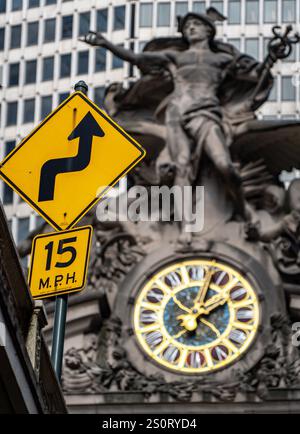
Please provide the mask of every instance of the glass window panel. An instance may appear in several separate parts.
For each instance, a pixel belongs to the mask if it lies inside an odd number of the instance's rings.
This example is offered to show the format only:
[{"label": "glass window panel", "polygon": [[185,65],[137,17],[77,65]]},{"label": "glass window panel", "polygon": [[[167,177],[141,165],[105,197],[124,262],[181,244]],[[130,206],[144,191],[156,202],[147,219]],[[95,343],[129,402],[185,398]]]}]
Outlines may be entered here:
[{"label": "glass window panel", "polygon": [[29,224],[30,222],[29,217],[25,217],[27,218],[19,218],[18,221],[17,240],[18,245],[21,242],[28,236],[29,230]]},{"label": "glass window panel", "polygon": [[35,60],[31,60],[33,61],[26,61],[25,68],[25,84],[31,84],[36,82],[36,77],[37,61]]},{"label": "glass window panel", "polygon": [[229,44],[231,44],[240,51],[241,42],[239,38],[229,38],[228,41]]},{"label": "glass window panel", "polygon": [[[4,182],[3,189],[3,203],[7,205],[8,204],[12,204],[13,202],[13,190],[5,183]],[[14,149],[15,145],[15,141],[9,141],[5,143],[5,156],[6,156]]]},{"label": "glass window panel", "polygon": [[11,102],[7,103],[7,111],[6,124],[7,126],[16,125],[17,121],[17,114],[18,106],[18,102]]},{"label": "glass window panel", "polygon": [[65,55],[61,55],[60,70],[60,76],[61,78],[68,77],[71,75],[71,54],[63,54]]},{"label": "glass window panel", "polygon": [[42,74],[42,81],[46,81],[53,80],[54,72],[54,57],[52,56],[44,58],[43,57]]},{"label": "glass window panel", "polygon": [[11,33],[10,44],[10,48],[20,48],[21,44],[21,25],[16,25],[11,27]]},{"label": "glass window panel", "polygon": [[240,24],[241,20],[241,6],[240,1],[232,0],[230,0],[228,6],[228,20],[229,24]]},{"label": "glass window panel", "polygon": [[35,110],[35,99],[34,98],[28,99],[24,100],[23,122],[23,123],[27,123],[34,122]]},{"label": "glass window panel", "polygon": [[45,4],[47,5],[56,4],[56,0],[46,0]]},{"label": "glass window panel", "polygon": [[276,23],[277,21],[277,0],[264,0],[263,4],[264,6],[264,22],[267,23]]},{"label": "glass window panel", "polygon": [[153,7],[152,3],[142,3],[140,6],[140,23],[139,21],[140,27],[152,27]]},{"label": "glass window panel", "polygon": [[0,50],[1,52],[4,48],[5,36],[5,28],[0,28]]},{"label": "glass window panel", "polygon": [[168,27],[170,24],[170,3],[168,2],[164,2],[162,3],[158,3],[157,16],[157,26],[160,27],[164,27],[162,26]]},{"label": "glass window panel", "polygon": [[52,95],[47,95],[49,96],[43,96],[41,102],[41,114],[40,118],[43,119],[52,111]]},{"label": "glass window panel", "polygon": [[205,13],[206,5],[205,6],[205,1],[195,1],[193,4],[193,11],[197,13]]},{"label": "glass window panel", "polygon": [[282,21],[285,22],[289,23],[291,22],[295,22],[296,13],[296,9],[295,0],[282,0]]},{"label": "glass window panel", "polygon": [[9,86],[18,86],[19,84],[19,63],[14,63],[9,65]]},{"label": "glass window panel", "polygon": [[107,70],[106,69],[106,65],[107,53],[105,48],[103,47],[101,47],[96,49],[95,58],[95,72],[99,72]]},{"label": "glass window panel", "polygon": [[39,44],[38,43],[39,25],[39,21],[35,22],[28,23],[27,32],[27,46],[31,46]]},{"label": "glass window panel", "polygon": [[284,76],[283,78],[282,76],[281,86],[282,100],[285,101],[295,101],[296,95],[296,89],[292,82],[292,76]]},{"label": "glass window panel", "polygon": [[94,90],[94,101],[96,104],[97,105],[101,107],[103,106],[105,90],[105,87],[103,86],[99,87],[96,87]]},{"label": "glass window panel", "polygon": [[97,22],[96,27],[98,32],[107,32],[108,14],[108,10],[106,9],[102,9],[97,11]]},{"label": "glass window panel", "polygon": [[59,99],[59,104],[63,102],[67,97],[68,99],[69,93],[70,92],[62,92],[64,93],[60,93],[59,96],[58,101]]},{"label": "glass window panel", "polygon": [[269,95],[269,96],[268,100],[272,102],[278,101],[277,100],[277,85],[278,87],[277,77],[274,77],[274,80],[272,89]]},{"label": "glass window panel", "polygon": [[[115,69],[122,68],[124,64],[123,60],[114,55],[113,54],[112,63],[112,68]],[[117,46],[123,47],[122,43]]]},{"label": "glass window panel", "polygon": [[175,13],[176,17],[179,16],[185,16],[188,11],[188,2],[186,1],[180,1],[175,3]]},{"label": "glass window panel", "polygon": [[256,59],[259,57],[259,42],[257,38],[250,38],[245,40],[245,52]]},{"label": "glass window panel", "polygon": [[40,0],[29,0],[28,3],[28,7],[30,8],[39,7],[40,3]]},{"label": "glass window panel", "polygon": [[49,19],[45,20],[44,35],[44,42],[50,42],[55,41],[56,20],[55,18],[54,18]]},{"label": "glass window panel", "polygon": [[81,13],[79,16],[79,36],[81,36],[87,34],[90,29],[90,12],[84,12],[86,13]]},{"label": "glass window panel", "polygon": [[221,13],[223,14],[223,1],[218,1],[219,0],[215,1],[211,1],[210,3],[210,6],[214,7],[216,9]]},{"label": "glass window panel", "polygon": [[63,16],[62,21],[62,39],[67,39],[72,38],[73,26],[73,16],[71,15],[67,15],[69,16]]},{"label": "glass window panel", "polygon": [[12,0],[12,11],[14,11],[21,10],[22,8],[22,0]]},{"label": "glass window panel", "polygon": [[5,13],[6,11],[6,0],[0,0],[0,13]]},{"label": "glass window panel", "polygon": [[113,26],[114,30],[121,30],[125,28],[125,6],[119,6],[114,8],[114,24]]},{"label": "glass window panel", "polygon": [[89,63],[89,52],[87,49],[86,51],[82,51],[78,53],[78,59],[77,70],[77,74],[86,74],[88,73]]},{"label": "glass window panel", "polygon": [[257,0],[247,0],[246,3],[246,23],[249,24],[255,24],[259,23],[259,1]]}]

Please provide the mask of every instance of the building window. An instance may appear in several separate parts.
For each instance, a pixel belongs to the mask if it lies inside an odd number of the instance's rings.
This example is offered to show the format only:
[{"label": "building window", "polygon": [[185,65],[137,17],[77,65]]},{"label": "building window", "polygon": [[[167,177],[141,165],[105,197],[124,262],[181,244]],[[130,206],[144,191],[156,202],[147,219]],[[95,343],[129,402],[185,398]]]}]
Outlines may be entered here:
[{"label": "building window", "polygon": [[[114,69],[123,68],[124,63],[123,60],[118,57],[114,55],[113,54],[112,63],[112,68]],[[117,46],[123,47],[122,43]]]},{"label": "building window", "polygon": [[228,6],[228,23],[231,24],[240,24],[241,20],[241,6],[240,1],[234,0],[230,0]]},{"label": "building window", "polygon": [[94,100],[95,104],[101,107],[103,106],[105,90],[105,87],[103,86],[99,87],[96,87],[94,90]]},{"label": "building window", "polygon": [[0,0],[0,13],[5,13],[6,11],[6,0]]},{"label": "building window", "polygon": [[246,3],[246,23],[249,24],[255,24],[259,23],[259,0],[247,0]]},{"label": "building window", "polygon": [[188,2],[186,1],[177,1],[175,4],[175,13],[176,17],[179,16],[185,16],[188,11]]},{"label": "building window", "polygon": [[97,11],[97,22],[96,27],[98,32],[107,32],[108,14],[108,10],[106,9],[102,9]]},{"label": "building window", "polygon": [[284,76],[283,78],[282,76],[281,87],[281,91],[282,101],[295,101],[296,95],[296,89],[292,82],[292,76]]},{"label": "building window", "polygon": [[8,85],[11,86],[18,86],[19,84],[19,63],[14,63],[9,65],[9,81]]},{"label": "building window", "polygon": [[113,29],[116,30],[123,30],[125,27],[125,6],[119,6],[114,8],[114,20]]},{"label": "building window", "polygon": [[295,0],[282,0],[282,21],[287,23],[294,22],[295,22],[296,13]]},{"label": "building window", "polygon": [[140,5],[140,19],[139,23],[140,27],[152,27],[153,10],[153,6],[152,3],[143,3],[141,4]]},{"label": "building window", "polygon": [[205,1],[195,1],[193,4],[193,11],[197,13],[205,13],[206,8]]},{"label": "building window", "polygon": [[210,6],[215,8],[216,9],[222,14],[223,14],[223,1],[215,0],[217,1],[212,1],[210,2]]},{"label": "building window", "polygon": [[41,114],[40,119],[43,120],[52,110],[52,95],[47,95],[49,96],[43,96],[41,100]]},{"label": "building window", "polygon": [[107,53],[105,48],[103,47],[101,47],[96,49],[95,58],[95,72],[102,72],[106,70],[106,65]]},{"label": "building window", "polygon": [[54,57],[52,56],[48,57],[43,58],[42,75],[42,81],[46,81],[53,80],[54,72]]},{"label": "building window", "polygon": [[277,77],[274,77],[274,79],[273,86],[269,95],[268,101],[273,102],[277,101]]},{"label": "building window", "polygon": [[71,15],[67,15],[69,16],[64,16],[62,19],[62,34],[61,39],[67,39],[72,38],[73,28],[73,16]]},{"label": "building window", "polygon": [[69,92],[62,92],[64,93],[60,93],[58,96],[58,100],[60,105],[65,99],[67,99],[69,96]]},{"label": "building window", "polygon": [[16,25],[11,27],[10,47],[12,49],[16,48],[20,48],[21,44],[21,25]]},{"label": "building window", "polygon": [[40,0],[29,0],[28,3],[28,7],[31,8],[39,7],[40,5]]},{"label": "building window", "polygon": [[55,41],[55,35],[56,23],[56,19],[54,18],[50,19],[45,20],[44,35],[44,42],[50,42]]},{"label": "building window", "polygon": [[[7,205],[13,203],[13,190],[5,183],[4,182],[3,191],[3,203]],[[15,145],[15,141],[10,141],[5,143],[5,156],[6,156],[14,149]]]},{"label": "building window", "polygon": [[12,11],[14,11],[21,10],[22,8],[22,0],[12,0]]},{"label": "building window", "polygon": [[35,99],[33,98],[29,99],[25,99],[24,102],[23,121],[23,123],[29,123],[34,122],[35,110]]},{"label": "building window", "polygon": [[252,58],[258,59],[259,57],[259,40],[256,38],[249,38],[245,40],[245,51],[248,55],[254,57]]},{"label": "building window", "polygon": [[25,217],[27,218],[19,218],[18,220],[17,239],[17,244],[21,243],[28,235],[29,229],[29,224],[30,222],[29,217]]},{"label": "building window", "polygon": [[87,13],[80,13],[79,18],[79,36],[81,36],[85,35],[89,32],[90,28],[90,12],[85,12]]},{"label": "building window", "polygon": [[28,23],[27,30],[27,46],[31,46],[39,44],[38,43],[39,26],[39,22],[37,21],[35,22]]},{"label": "building window", "polygon": [[88,74],[89,62],[89,51],[87,50],[85,51],[78,52],[78,56],[77,73],[78,75],[87,74]]},{"label": "building window", "polygon": [[7,103],[7,113],[6,124],[7,126],[16,125],[17,123],[17,116],[18,106],[18,102],[11,102]]},{"label": "building window", "polygon": [[56,0],[46,0],[45,4],[47,5],[56,4]]},{"label": "building window", "polygon": [[228,43],[233,45],[239,52],[240,50],[241,42],[239,38],[229,38],[228,41]]},{"label": "building window", "polygon": [[0,28],[0,51],[3,51],[4,50],[5,36],[5,28]]},{"label": "building window", "polygon": [[264,0],[263,4],[264,6],[264,22],[267,23],[276,23],[277,21],[277,0]]},{"label": "building window", "polygon": [[61,55],[60,62],[60,77],[62,78],[66,77],[70,77],[71,73],[71,54],[63,54],[65,55]]},{"label": "building window", "polygon": [[31,84],[36,82],[36,76],[37,62],[36,60],[32,60],[30,61],[26,61],[25,70],[25,84]]},{"label": "building window", "polygon": [[168,27],[170,24],[170,3],[164,2],[162,3],[158,3],[157,18],[157,26],[160,27]]}]

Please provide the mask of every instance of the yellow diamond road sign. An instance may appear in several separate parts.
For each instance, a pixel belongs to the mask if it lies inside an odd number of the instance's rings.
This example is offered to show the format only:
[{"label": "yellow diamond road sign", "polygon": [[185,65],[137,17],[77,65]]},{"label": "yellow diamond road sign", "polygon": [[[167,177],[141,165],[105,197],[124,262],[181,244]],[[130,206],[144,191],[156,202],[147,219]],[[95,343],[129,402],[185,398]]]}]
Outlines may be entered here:
[{"label": "yellow diamond road sign", "polygon": [[0,176],[26,201],[57,230],[64,230],[73,227],[82,217],[112,186],[144,157],[145,152],[141,146],[123,130],[105,113],[80,92],[75,92],[56,109],[9,154],[0,165]]},{"label": "yellow diamond road sign", "polygon": [[39,235],[35,237],[32,246],[31,261],[29,277],[29,286],[33,298],[37,299],[80,291],[85,286],[91,240],[93,230],[91,226],[86,226],[62,232],[51,233]]}]

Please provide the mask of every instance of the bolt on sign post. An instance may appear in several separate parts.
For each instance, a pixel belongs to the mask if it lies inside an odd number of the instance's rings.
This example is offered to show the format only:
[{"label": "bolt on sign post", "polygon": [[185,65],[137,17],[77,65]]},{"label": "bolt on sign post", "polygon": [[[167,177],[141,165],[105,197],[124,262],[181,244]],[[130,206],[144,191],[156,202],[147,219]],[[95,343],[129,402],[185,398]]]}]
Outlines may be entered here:
[{"label": "bolt on sign post", "polygon": [[33,298],[44,298],[57,295],[53,330],[52,359],[57,378],[61,377],[66,316],[69,293],[80,291],[85,284],[92,231],[92,227],[83,227],[71,230],[87,212],[100,199],[145,156],[145,150],[104,112],[86,97],[88,86],[80,80],[75,86],[75,92],[71,95],[51,113],[0,163],[0,177],[9,185],[51,225],[58,232],[39,236],[34,239],[29,277],[29,284]]}]

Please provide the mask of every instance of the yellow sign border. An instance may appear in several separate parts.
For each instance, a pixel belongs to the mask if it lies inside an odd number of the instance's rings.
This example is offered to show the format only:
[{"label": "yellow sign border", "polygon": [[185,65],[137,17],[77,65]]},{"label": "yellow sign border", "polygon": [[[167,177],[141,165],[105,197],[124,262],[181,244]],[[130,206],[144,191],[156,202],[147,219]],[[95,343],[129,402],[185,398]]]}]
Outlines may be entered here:
[{"label": "yellow sign border", "polygon": [[[146,151],[118,125],[110,118],[95,104],[82,93],[77,91],[73,93],[65,100],[40,123],[28,136],[24,138],[16,148],[8,154],[0,164],[0,177],[15,191],[20,195],[25,202],[26,202],[37,212],[55,229],[59,231],[71,229],[105,194],[124,176],[137,164],[145,157]],[[53,220],[42,210],[17,186],[5,175],[2,172],[2,168],[8,160],[12,158],[14,154],[20,150],[37,131],[43,127],[51,117],[52,117],[75,96],[79,96],[88,104],[103,118],[109,123],[133,145],[142,153],[125,169],[102,191],[100,195],[95,198],[66,228],[63,228]]]},{"label": "yellow sign border", "polygon": [[[59,295],[70,294],[74,292],[78,292],[83,289],[86,285],[87,272],[89,263],[90,256],[91,244],[93,232],[93,228],[90,224],[86,226],[83,226],[68,230],[69,231],[61,231],[42,234],[37,235],[33,240],[32,245],[30,263],[28,279],[28,283],[31,295],[33,299],[43,299],[57,296]],[[89,235],[88,239],[86,256],[84,268],[83,283],[80,287],[62,291],[58,291],[39,296],[33,296],[30,288],[31,284],[32,274],[35,251],[36,241],[41,238],[57,236],[64,234],[66,232],[71,233],[80,231],[85,229],[89,229]]]}]

